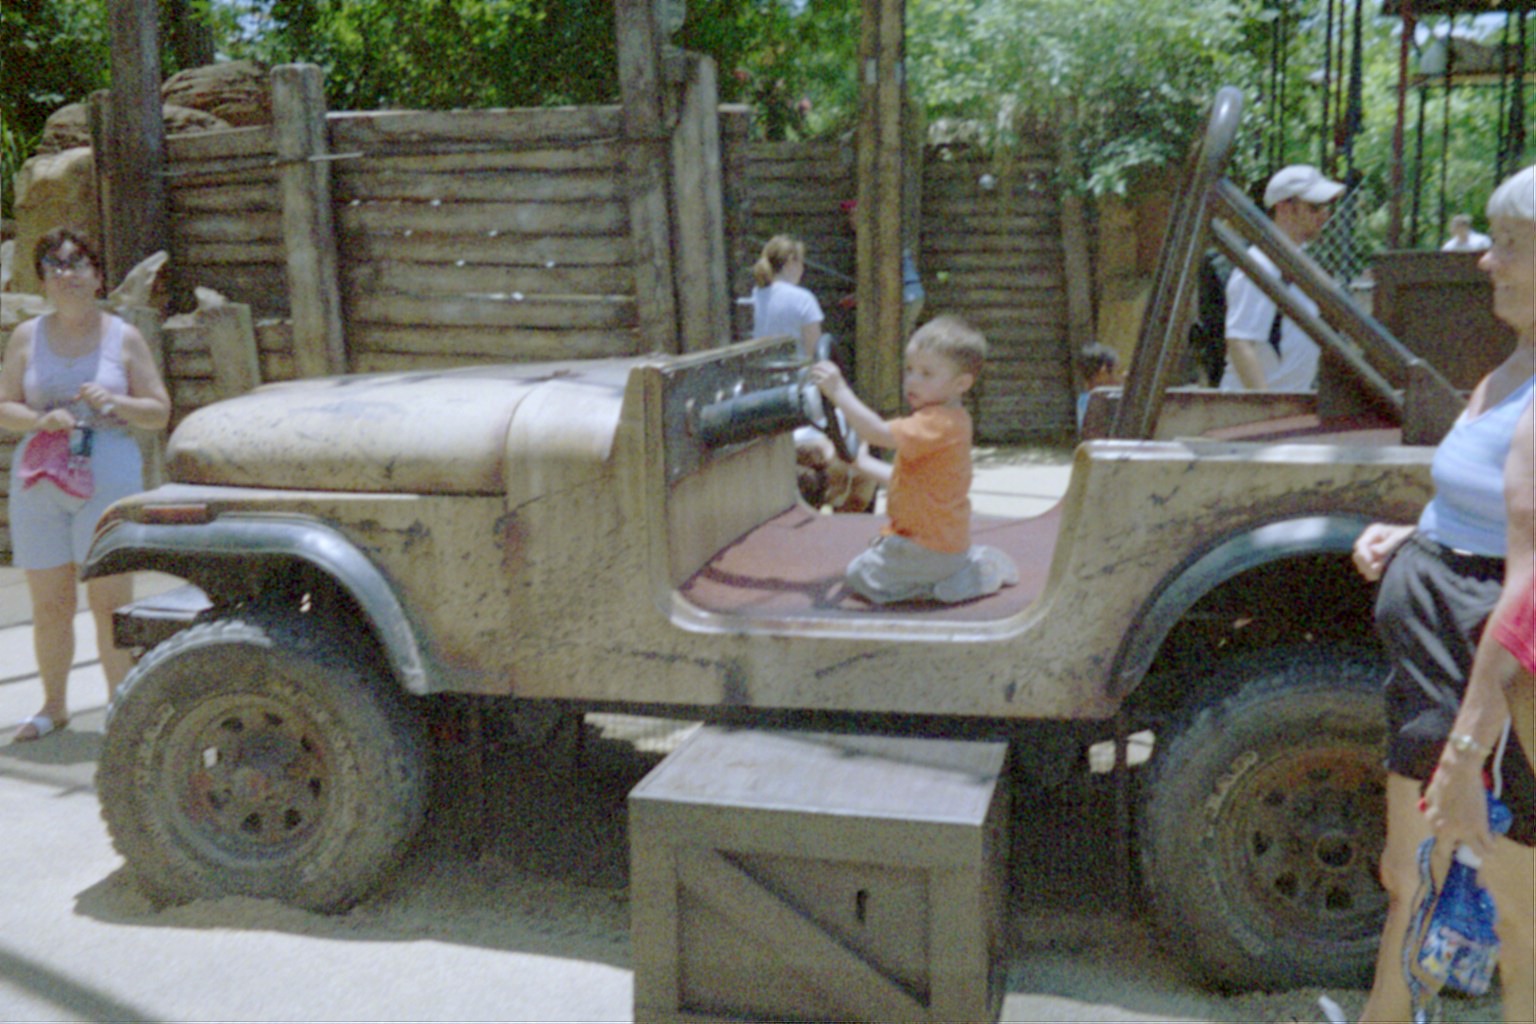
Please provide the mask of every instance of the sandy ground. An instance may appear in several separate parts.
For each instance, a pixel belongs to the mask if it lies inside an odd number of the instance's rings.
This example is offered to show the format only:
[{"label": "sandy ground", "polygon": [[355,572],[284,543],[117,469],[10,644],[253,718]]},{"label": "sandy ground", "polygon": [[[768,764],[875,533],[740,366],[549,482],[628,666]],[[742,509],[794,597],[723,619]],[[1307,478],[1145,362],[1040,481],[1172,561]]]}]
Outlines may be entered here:
[{"label": "sandy ground", "polygon": [[[100,724],[87,712],[55,743],[0,747],[0,873],[8,893],[0,906],[0,1018],[9,1021],[628,1021],[633,1015],[623,796],[677,737],[676,724],[594,717],[580,753],[569,747],[490,788],[484,830],[469,832],[463,806],[435,821],[401,871],[380,892],[345,915],[324,917],[264,901],[233,898],[156,911],[137,893],[106,837],[91,785]],[[1093,906],[1093,893],[1113,892],[1114,884],[1091,870],[1081,885],[1051,889],[1020,908],[1014,923],[1004,1021],[1317,1021],[1316,990],[1221,997],[1192,982],[1137,915]],[[1453,1003],[1450,1020],[1498,1020],[1495,1002]],[[1349,1010],[1359,1009],[1363,992],[1331,992]]]},{"label": "sandy ground", "polygon": [[[513,745],[497,747],[497,769],[480,800],[453,789],[402,869],[382,890],[345,915],[325,917],[262,901],[228,899],[157,911],[136,892],[100,819],[93,785],[106,695],[87,620],[81,616],[70,730],[45,742],[0,747],[0,1021],[626,1021],[632,1018],[632,953],[628,928],[626,793],[678,741],[686,724],[590,716],[579,744],[567,738],[537,756]],[[1031,821],[1072,858],[1017,858],[1013,886],[1024,898],[1014,914],[1003,1017],[1007,1021],[1317,1021],[1316,991],[1220,996],[1191,981],[1122,891],[1112,859],[1103,853],[1109,802],[1091,778],[1071,801],[1036,809]],[[16,722],[35,709],[39,694],[19,573],[0,569],[0,723]],[[1022,483],[979,475],[979,504],[1034,490],[1046,501],[1065,484],[1062,460],[1035,459],[1037,472]],[[1451,1002],[1449,1020],[1498,1020],[1496,999]],[[1363,991],[1330,992],[1350,1012],[1359,1010]],[[983,470],[1009,459],[982,456]]]}]

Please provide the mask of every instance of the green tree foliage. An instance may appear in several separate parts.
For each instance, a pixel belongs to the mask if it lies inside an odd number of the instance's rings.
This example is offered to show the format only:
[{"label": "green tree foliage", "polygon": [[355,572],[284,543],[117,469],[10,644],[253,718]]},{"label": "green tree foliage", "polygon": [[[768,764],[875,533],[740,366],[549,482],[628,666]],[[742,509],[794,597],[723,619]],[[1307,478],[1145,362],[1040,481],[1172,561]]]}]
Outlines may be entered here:
[{"label": "green tree foliage", "polygon": [[433,109],[608,103],[616,100],[616,55],[611,4],[588,0],[231,0],[220,5],[219,15],[230,32],[224,49],[230,56],[254,58],[272,64],[294,61],[312,62],[325,69],[328,101],[336,109],[424,108]]},{"label": "green tree foliage", "polygon": [[24,135],[40,131],[46,118],[61,105],[85,98],[91,91],[108,85],[106,11],[99,0],[6,0],[0,7],[0,105],[8,128]]},{"label": "green tree foliage", "polygon": [[722,98],[752,103],[757,111],[755,130],[765,137],[823,136],[852,130],[858,111],[857,59],[861,28],[860,0],[808,0],[804,3],[787,3],[782,0],[723,0],[722,5],[736,8],[730,34],[748,46],[720,36],[720,25],[711,18],[713,4],[689,2],[689,20],[677,37],[678,44],[712,56],[722,70]]},{"label": "green tree foliage", "polygon": [[[328,101],[337,109],[490,107],[613,103],[619,100],[612,0],[219,0],[214,9],[223,26],[226,54],[276,63],[307,60],[325,68]],[[722,100],[755,103],[788,133],[824,131],[849,118],[857,100],[852,76],[858,40],[858,0],[819,0],[796,6],[777,0],[692,0],[674,44],[713,57],[719,70]],[[807,110],[803,101],[813,95],[827,98]]]},{"label": "green tree foliage", "polygon": [[1053,125],[1063,131],[1067,184],[1095,194],[1126,193],[1140,172],[1179,159],[1205,114],[1216,87],[1226,81],[1242,85],[1253,76],[1252,64],[1239,45],[1244,5],[1238,0],[981,0],[909,0],[908,55],[916,90],[929,114],[977,124],[985,141],[1006,149],[1031,125]]},{"label": "green tree foliage", "polygon": [[[1090,194],[1126,194],[1157,169],[1179,160],[1220,84],[1238,85],[1250,102],[1235,178],[1258,182],[1273,163],[1320,160],[1325,154],[1320,92],[1310,79],[1323,62],[1321,0],[906,0],[908,66],[914,98],[928,116],[1005,155],[1024,132],[1043,124],[1062,133],[1063,182]],[[615,103],[618,93],[612,0],[184,0],[165,9],[188,9],[211,24],[221,57],[313,62],[325,69],[327,98],[334,109],[459,108]],[[759,136],[784,138],[849,132],[857,119],[861,0],[687,0],[687,20],[672,42],[716,59],[722,100],[753,104]],[[30,152],[48,113],[109,83],[105,0],[0,0],[0,145],[8,213],[11,175]],[[1478,212],[1492,184],[1498,118],[1492,89],[1454,91],[1448,113],[1437,89],[1427,105],[1423,168],[1416,159],[1417,92],[1410,100],[1405,188],[1421,180],[1421,240],[1439,238],[1442,178],[1448,212]],[[1355,141],[1355,164],[1381,203],[1389,181],[1397,78],[1396,20],[1379,16],[1379,0],[1367,0],[1363,131]],[[1283,42],[1284,104],[1269,104],[1271,47]],[[1449,153],[1440,131],[1450,124]]]},{"label": "green tree foliage", "polygon": [[0,212],[9,217],[13,208],[13,176],[35,147],[47,117],[61,105],[85,99],[94,90],[106,87],[109,80],[105,10],[100,0],[5,0],[0,5],[0,175]]}]

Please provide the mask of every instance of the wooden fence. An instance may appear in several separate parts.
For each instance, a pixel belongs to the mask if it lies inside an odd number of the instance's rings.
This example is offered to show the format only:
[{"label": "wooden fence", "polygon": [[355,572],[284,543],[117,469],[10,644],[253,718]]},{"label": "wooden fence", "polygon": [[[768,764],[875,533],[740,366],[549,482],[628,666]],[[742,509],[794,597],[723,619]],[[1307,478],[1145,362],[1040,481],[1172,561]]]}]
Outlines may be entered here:
[{"label": "wooden fence", "polygon": [[[606,357],[635,353],[635,284],[622,186],[622,150],[618,108],[406,114],[338,114],[328,117],[331,188],[348,371],[422,368],[487,361]],[[275,153],[270,130],[259,128],[169,139],[174,286],[205,285],[251,307],[258,326],[264,380],[296,376]],[[219,396],[197,332],[186,332],[185,346],[171,348],[169,371],[179,415]]]},{"label": "wooden fence", "polygon": [[[328,119],[332,188],[348,370],[362,372],[483,362],[621,356],[644,350],[636,329],[636,283],[625,204],[623,151],[617,107],[420,114],[334,114]],[[925,161],[918,261],[928,296],[923,316],[954,312],[986,332],[993,352],[976,400],[979,437],[994,441],[1059,434],[1072,428],[1071,360],[1066,341],[1064,276],[1057,201],[1047,182],[1047,161],[1024,156],[1003,168],[965,152],[931,148]],[[205,285],[253,307],[263,380],[297,376],[289,316],[280,195],[270,129],[256,128],[169,139],[174,282]],[[810,265],[804,282],[822,301],[829,331],[852,337],[852,314],[838,302],[854,291],[854,241],[842,202],[855,194],[852,146],[836,142],[745,143],[746,118],[738,113],[721,124],[730,282],[739,301],[751,295],[751,264],[769,236],[786,232],[806,241]],[[179,416],[220,396],[209,353],[196,332],[170,332],[169,373]],[[738,303],[733,324],[738,337],[750,326],[750,308]]]},{"label": "wooden fence", "polygon": [[[962,149],[930,147],[925,154],[917,259],[927,296],[919,322],[941,313],[962,316],[987,334],[990,358],[973,403],[978,438],[993,442],[1069,434],[1074,426],[1071,356],[1067,338],[1065,278],[1057,197],[1049,184],[1050,163],[1043,156],[1024,154],[1002,165]],[[751,144],[746,175],[746,195],[750,209],[746,242],[753,259],[769,236],[787,234],[800,238],[807,246],[807,271],[802,283],[817,296],[826,314],[825,329],[852,338],[852,313],[837,302],[854,290],[854,236],[842,203],[856,194],[852,145],[833,142]],[[751,294],[750,258],[732,282],[739,297]],[[738,330],[750,325],[750,308],[738,307]]]},{"label": "wooden fence", "polygon": [[[328,171],[328,214],[335,236],[335,284],[341,312],[340,366],[354,372],[421,369],[482,362],[626,356],[649,349],[636,323],[640,283],[631,231],[631,192],[619,107],[487,111],[326,113],[319,151],[295,158],[284,148],[282,124],[168,138],[172,294],[184,297],[201,285],[251,308],[255,352],[218,351],[207,330],[169,326],[162,335],[176,418],[249,385],[250,374],[229,372],[248,363],[263,382],[323,373],[324,360],[295,337],[314,333],[294,311],[311,282],[291,268],[292,196],[284,179],[296,164]],[[983,442],[1053,435],[1072,429],[1072,401],[1058,209],[1041,161],[1017,160],[1006,174],[962,151],[930,150],[926,156],[918,259],[928,296],[923,317],[949,312],[966,317],[988,334],[992,354],[973,406]],[[840,204],[855,194],[852,147],[833,142],[747,143],[747,109],[721,107],[719,137],[727,273],[733,295],[750,296],[752,263],[767,236],[786,232],[806,240],[812,266],[806,280],[828,312],[828,329],[852,336],[851,315],[837,301],[854,290],[853,230]],[[737,305],[733,330],[744,338],[751,311]],[[0,501],[0,553],[9,554],[8,521]],[[986,173],[1002,179],[991,189],[980,184]],[[0,466],[10,460],[9,444],[0,446]]]},{"label": "wooden fence", "polygon": [[998,441],[1070,434],[1075,427],[1071,353],[1068,340],[1066,287],[1058,201],[1049,183],[1050,164],[1038,157],[1021,156],[1003,167],[964,153],[940,153],[926,162],[923,185],[922,264],[927,295],[924,316],[946,313],[959,314],[984,332],[989,341],[989,360],[976,392],[974,412],[979,439]]}]

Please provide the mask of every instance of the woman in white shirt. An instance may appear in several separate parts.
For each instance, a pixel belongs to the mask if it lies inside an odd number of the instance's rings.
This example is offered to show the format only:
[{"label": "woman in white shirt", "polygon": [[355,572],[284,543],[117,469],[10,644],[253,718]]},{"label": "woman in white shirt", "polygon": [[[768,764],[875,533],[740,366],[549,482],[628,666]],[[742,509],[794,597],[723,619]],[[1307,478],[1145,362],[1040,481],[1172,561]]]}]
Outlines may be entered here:
[{"label": "woman in white shirt", "polygon": [[814,359],[817,345],[822,333],[823,313],[814,295],[799,284],[805,270],[805,250],[803,242],[781,235],[768,240],[753,269],[755,285],[752,296],[754,312],[752,338],[786,335],[800,338],[806,359]]}]

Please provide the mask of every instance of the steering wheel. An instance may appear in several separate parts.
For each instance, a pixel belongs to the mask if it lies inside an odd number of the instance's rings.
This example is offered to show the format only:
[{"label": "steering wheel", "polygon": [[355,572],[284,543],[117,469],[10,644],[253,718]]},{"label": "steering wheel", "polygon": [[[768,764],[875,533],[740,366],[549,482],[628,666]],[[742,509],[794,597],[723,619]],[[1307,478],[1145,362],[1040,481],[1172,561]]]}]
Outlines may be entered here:
[{"label": "steering wheel", "polygon": [[[852,463],[856,460],[861,444],[856,432],[848,425],[842,414],[808,378],[809,372],[809,366],[801,372],[801,398],[802,410],[808,422],[826,435],[831,442],[839,458],[845,462]],[[818,339],[816,350],[816,362],[831,360],[832,336],[824,334]]]}]

